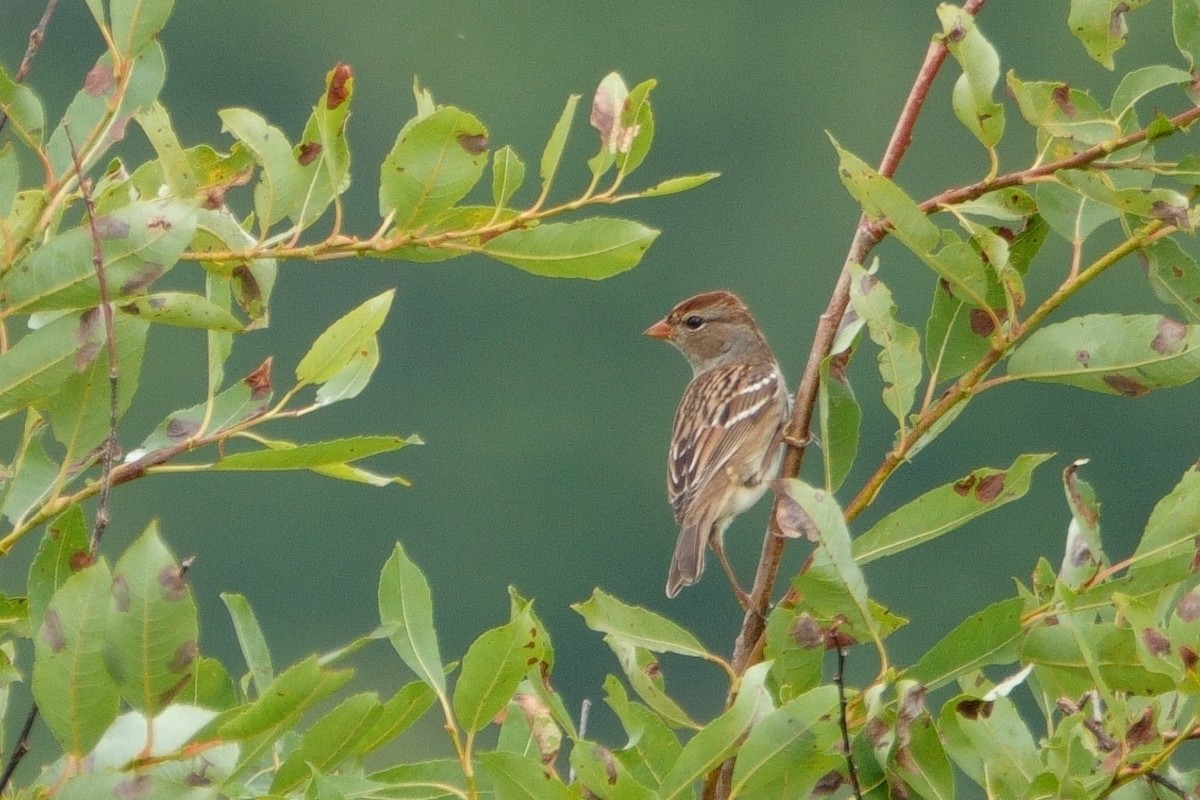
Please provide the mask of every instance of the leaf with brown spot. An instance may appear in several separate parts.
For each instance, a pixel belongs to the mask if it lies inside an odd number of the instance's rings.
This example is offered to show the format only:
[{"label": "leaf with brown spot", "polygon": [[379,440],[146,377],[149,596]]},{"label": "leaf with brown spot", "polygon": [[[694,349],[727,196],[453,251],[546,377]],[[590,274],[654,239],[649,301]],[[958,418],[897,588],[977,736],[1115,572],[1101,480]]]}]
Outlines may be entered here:
[{"label": "leaf with brown spot", "polygon": [[478,182],[488,161],[486,154],[487,128],[475,117],[454,107],[443,106],[430,114],[405,126],[381,166],[379,193],[380,213],[383,217],[395,212],[395,226],[398,231],[414,230],[435,219],[455,206]]},{"label": "leaf with brown spot", "polygon": [[1130,726],[1125,735],[1125,743],[1132,748],[1155,741],[1159,735],[1156,728],[1155,711],[1153,706],[1146,708],[1141,717]]},{"label": "leaf with brown spot", "polygon": [[1156,389],[1182,386],[1200,377],[1200,326],[1168,322],[1158,315],[1094,314],[1043,327],[1031,334],[1009,359],[1008,369],[1010,377],[1037,381],[1068,384],[1093,391],[1135,397]]},{"label": "leaf with brown spot", "polygon": [[45,612],[42,628],[34,639],[34,657],[31,689],[42,719],[65,752],[80,757],[91,751],[117,715],[120,697],[110,675],[105,655],[108,633],[106,623],[108,612],[112,576],[106,563],[101,559],[93,566],[71,576],[58,589]]},{"label": "leaf with brown spot", "polygon": [[321,144],[316,142],[303,142],[298,146],[297,157],[298,163],[302,166],[308,166],[319,157],[322,152],[323,148]]},{"label": "leaf with brown spot", "polygon": [[350,82],[353,76],[353,72],[350,66],[344,63],[339,63],[334,67],[329,76],[326,94],[326,109],[335,110],[349,99],[351,92]]},{"label": "leaf with brown spot", "polygon": [[[101,237],[106,279],[110,287],[123,294],[137,292],[172,268],[196,232],[196,208],[199,201],[164,198],[134,201],[97,219],[96,226]],[[92,257],[92,233],[85,225],[62,231],[31,252],[5,280],[9,313],[93,308],[100,304],[100,292]]]},{"label": "leaf with brown spot", "polygon": [[1069,117],[1075,116],[1077,112],[1070,98],[1070,87],[1065,84],[1060,84],[1051,91],[1051,98],[1060,111]]},{"label": "leaf with brown spot", "polygon": [[122,694],[132,707],[149,714],[156,714],[192,679],[198,655],[198,628],[196,607],[184,577],[184,572],[160,538],[156,524],[152,523],[118,560],[114,571],[125,588],[113,594],[106,632],[107,662]]},{"label": "leaf with brown spot", "polygon": [[1141,640],[1149,652],[1156,656],[1161,657],[1170,653],[1170,641],[1159,631],[1152,628],[1144,628],[1141,632]]},{"label": "leaf with brown spot", "polygon": [[1176,615],[1184,622],[1192,622],[1200,618],[1200,592],[1194,589],[1187,592],[1181,597],[1176,606],[1175,611]]},{"label": "leaf with brown spot", "polygon": [[975,492],[976,499],[984,503],[991,503],[1000,495],[1004,488],[1005,480],[1005,473],[1001,471],[982,477],[977,484]]},{"label": "leaf with brown spot", "polygon": [[111,94],[115,81],[115,77],[112,65],[105,63],[98,63],[86,74],[83,88],[84,92],[94,97],[102,97]]},{"label": "leaf with brown spot", "polygon": [[484,153],[487,149],[489,139],[486,134],[472,134],[462,133],[456,137],[459,144],[468,154],[475,156]]},{"label": "leaf with brown spot", "polygon": [[1150,388],[1131,377],[1119,374],[1104,375],[1102,381],[1116,393],[1129,397],[1139,397],[1149,392]]},{"label": "leaf with brown spot", "polygon": [[1018,457],[1007,469],[981,468],[954,482],[935,488],[889,514],[868,530],[854,539],[852,549],[856,562],[863,565],[880,558],[893,555],[951,532],[980,516],[1022,497],[1028,492],[1034,470],[1054,454],[1027,454]]},{"label": "leaf with brown spot", "polygon": [[1179,483],[1155,505],[1136,549],[1129,559],[1129,580],[1136,586],[1145,585],[1159,587],[1187,579],[1193,575],[1200,551],[1200,469],[1194,466],[1185,471]]},{"label": "leaf with brown spot", "polygon": [[1184,324],[1164,316],[1159,322],[1158,331],[1151,343],[1151,349],[1162,354],[1175,353],[1186,338],[1189,329]]},{"label": "leaf with brown spot", "polygon": [[1200,654],[1193,648],[1183,645],[1179,649],[1181,660],[1186,670],[1193,671],[1196,669],[1197,663],[1200,663]]}]

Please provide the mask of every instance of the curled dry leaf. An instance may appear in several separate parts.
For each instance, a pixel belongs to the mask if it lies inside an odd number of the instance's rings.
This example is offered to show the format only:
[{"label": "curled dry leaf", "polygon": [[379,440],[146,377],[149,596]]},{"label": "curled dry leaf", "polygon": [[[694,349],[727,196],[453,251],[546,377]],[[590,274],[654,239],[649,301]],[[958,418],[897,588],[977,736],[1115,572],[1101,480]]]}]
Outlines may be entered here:
[{"label": "curled dry leaf", "polygon": [[611,153],[628,152],[632,142],[641,127],[636,125],[625,127],[622,122],[622,118],[629,92],[622,77],[616,72],[612,72],[601,81],[594,96],[589,122],[599,131],[603,147]]}]

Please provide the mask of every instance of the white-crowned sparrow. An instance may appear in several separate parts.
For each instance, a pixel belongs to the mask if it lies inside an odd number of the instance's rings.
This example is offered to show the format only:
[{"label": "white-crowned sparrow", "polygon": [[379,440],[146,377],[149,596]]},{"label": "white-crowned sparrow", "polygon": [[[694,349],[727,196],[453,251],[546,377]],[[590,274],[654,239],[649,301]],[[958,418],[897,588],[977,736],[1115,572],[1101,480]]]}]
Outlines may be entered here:
[{"label": "white-crowned sparrow", "polygon": [[666,585],[667,597],[674,597],[682,587],[694,584],[703,574],[706,544],[711,544],[744,606],[747,600],[723,551],[723,533],[734,517],[751,507],[765,492],[768,481],[777,475],[782,455],[782,435],[790,403],[783,376],[768,345],[745,305],[731,292],[719,291],[698,294],[676,305],[669,314],[646,330],[645,335],[670,342],[682,352],[695,372],[676,410],[668,459],[668,495],[680,530]]}]

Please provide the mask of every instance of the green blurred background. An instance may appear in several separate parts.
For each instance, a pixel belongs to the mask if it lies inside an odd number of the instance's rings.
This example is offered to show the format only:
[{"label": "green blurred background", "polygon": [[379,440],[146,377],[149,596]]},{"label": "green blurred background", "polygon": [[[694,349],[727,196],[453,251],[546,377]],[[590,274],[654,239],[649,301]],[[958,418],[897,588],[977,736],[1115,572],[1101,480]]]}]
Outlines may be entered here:
[{"label": "green blurred background", "polygon": [[[616,209],[664,231],[640,267],[606,282],[554,281],[473,257],[432,265],[363,261],[282,264],[271,329],[238,340],[230,375],[239,375],[272,354],[281,383],[314,337],[345,310],[389,287],[399,287],[392,314],[381,334],[382,364],[363,396],[271,432],[311,441],[362,432],[418,433],[428,442],[376,465],[412,477],[414,489],[371,489],[303,474],[162,476],[116,491],[106,552],[116,553],[154,516],[178,556],[197,555],[191,575],[202,611],[202,647],[238,672],[242,664],[218,593],[243,592],[259,614],[279,666],[337,645],[374,627],[377,573],[398,538],[429,576],[445,660],[459,658],[475,635],[507,618],[507,584],[533,597],[559,648],[555,683],[573,709],[618,667],[606,647],[568,607],[596,587],[673,616],[718,651],[728,652],[741,617],[718,569],[670,603],[661,589],[676,530],[665,497],[665,452],[671,417],[689,372],[678,353],[639,334],[677,301],[699,290],[732,288],[752,307],[794,384],[849,241],[858,211],[837,180],[827,131],[870,163],[878,160],[937,22],[931,0],[763,3],[597,3],[207,0],[180,3],[163,36],[169,70],[163,97],[183,142],[229,145],[215,112],[227,106],[250,106],[296,138],[333,64],[347,61],[357,75],[350,138],[354,159],[346,228],[365,235],[376,227],[378,164],[414,108],[410,87],[415,73],[441,102],[473,111],[490,127],[492,148],[509,142],[532,168],[568,93],[584,95],[554,196],[565,200],[582,190],[596,141],[585,110],[597,81],[614,68],[632,85],[655,76],[655,149],[631,183],[642,187],[672,175],[717,170],[723,177],[697,191]],[[1058,473],[1072,458],[1091,457],[1083,473],[1104,500],[1104,530],[1109,553],[1128,553],[1153,505],[1197,456],[1194,387],[1132,400],[1033,385],[1005,387],[974,402],[952,430],[895,475],[858,529],[899,503],[980,466],[1006,466],[1018,453],[1057,451],[1027,498],[940,541],[872,566],[867,575],[877,598],[914,622],[893,639],[898,663],[909,663],[967,613],[1010,593],[1042,554],[1058,563],[1067,522]],[[1116,81],[1067,33],[1065,1],[1009,0],[988,4],[980,22],[1008,69],[1025,79],[1060,79],[1107,99]],[[948,94],[957,69],[950,65],[938,82],[897,179],[917,198],[983,176],[986,155],[951,115]],[[169,330],[150,346],[142,396],[121,436],[129,448],[167,413],[203,396],[201,337]],[[67,1],[59,9],[29,78],[55,120],[101,49],[84,3]],[[862,452],[841,499],[847,499],[891,444],[890,418],[879,402],[873,350],[863,349],[851,373],[867,415]],[[1159,1],[1131,16],[1131,44],[1116,56],[1120,69],[1160,62],[1184,66],[1170,39],[1169,4]],[[1159,309],[1132,258],[1085,291],[1073,311]],[[877,251],[904,318],[919,325],[932,292],[931,274],[891,241]],[[724,697],[716,671],[667,658],[667,682],[696,714],[711,714]],[[13,71],[43,5],[32,0],[6,0],[0,58]],[[411,678],[384,644],[355,657],[364,682],[388,690]],[[751,576],[766,516],[766,502],[730,530],[731,557]],[[1032,137],[1010,102],[1002,170],[1024,167],[1035,152]],[[1049,244],[1031,277],[1031,296],[1052,288],[1066,272],[1066,246]],[[4,589],[19,591],[32,540],[0,569]],[[122,151],[135,161],[149,152],[133,127]],[[1168,113],[1185,107],[1186,97],[1156,94]],[[807,546],[796,545],[785,566],[794,570]],[[600,732],[613,724],[597,711]]]}]

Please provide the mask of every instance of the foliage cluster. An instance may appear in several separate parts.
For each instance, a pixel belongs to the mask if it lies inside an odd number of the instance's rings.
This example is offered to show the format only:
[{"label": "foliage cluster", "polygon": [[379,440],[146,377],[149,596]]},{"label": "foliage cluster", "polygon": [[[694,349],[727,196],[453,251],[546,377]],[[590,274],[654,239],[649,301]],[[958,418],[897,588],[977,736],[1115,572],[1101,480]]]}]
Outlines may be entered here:
[{"label": "foliage cluster", "polygon": [[[607,678],[604,699],[629,736],[620,746],[590,740],[551,686],[556,651],[530,600],[511,591],[510,619],[480,635],[456,663],[441,656],[429,583],[399,543],[379,576],[379,628],[339,649],[277,671],[246,599],[224,596],[248,667],[240,679],[202,650],[187,575],[153,525],[113,562],[100,548],[110,488],[151,474],[184,470],[304,470],[381,487],[404,481],[357,464],[416,439],[368,435],[312,444],[268,438],[259,428],[360,394],[380,361],[376,337],[391,304],[390,292],[363,302],[319,335],[277,398],[269,359],[249,376],[227,383],[224,366],[237,336],[266,326],[278,261],[360,255],[430,262],[474,252],[541,275],[601,278],[634,266],[658,232],[617,217],[548,221],[572,211],[690,189],[713,176],[685,176],[642,191],[620,192],[653,143],[652,80],[629,89],[614,75],[599,84],[590,119],[601,135],[590,184],[575,200],[550,205],[551,189],[579,97],[570,98],[539,159],[540,190],[530,206],[514,206],[526,166],[509,146],[490,150],[486,127],[415,85],[417,109],[379,169],[380,228],[362,238],[342,231],[340,198],[351,175],[346,127],[355,79],[347,66],[334,67],[298,143],[246,108],[220,113],[234,147],[181,146],[158,99],[166,63],[155,36],[171,13],[170,0],[87,0],[106,48],[59,124],[48,130],[39,98],[16,76],[0,71],[0,104],[12,139],[0,146],[0,415],[13,420],[15,448],[5,456],[0,556],[33,532],[42,535],[23,597],[0,598],[0,711],[20,717],[7,701],[13,682],[26,679],[62,754],[37,754],[42,773],[8,792],[17,797],[632,798],[721,797],[951,797],[971,783],[990,798],[1198,796],[1200,775],[1187,746],[1200,737],[1200,464],[1157,504],[1133,553],[1113,559],[1100,541],[1100,503],[1073,463],[1061,477],[1071,519],[1058,566],[1044,558],[1012,597],[972,613],[912,665],[894,663],[886,639],[907,621],[871,598],[862,567],[947,534],[1025,495],[1046,454],[1019,454],[1007,468],[980,468],[902,504],[852,538],[850,528],[893,473],[944,432],[974,397],[1024,379],[1133,398],[1200,377],[1200,269],[1180,241],[1194,230],[1200,158],[1164,159],[1158,143],[1190,134],[1200,42],[1200,0],[1167,0],[1181,62],[1127,70],[1107,103],[1064,83],[1005,76],[1008,102],[997,98],[1000,57],[975,23],[982,0],[937,8],[941,25],[913,92],[916,110],[947,57],[959,65],[952,109],[990,156],[987,176],[919,202],[890,179],[916,115],[905,116],[879,170],[835,143],[839,174],[864,214],[798,394],[789,455],[754,589],[757,601],[728,660],[668,619],[597,590],[574,608],[612,649],[624,679]],[[208,349],[208,392],[195,406],[171,413],[118,462],[117,428],[137,389],[146,338],[162,324],[202,330]],[[843,506],[835,499],[857,457],[862,409],[846,377],[846,364],[869,338],[883,382],[882,407],[897,420],[893,446]],[[1133,256],[1172,315],[1093,314],[1047,323],[1079,290]],[[924,335],[898,320],[892,296],[867,254],[890,235],[937,276]],[[1134,3],[1073,0],[1067,21],[1088,55],[1112,69]],[[727,707],[712,720],[696,720],[667,693],[660,654],[709,661]],[[387,640],[417,679],[385,699],[366,691],[331,700],[353,677],[344,660],[374,640]],[[365,769],[363,759],[395,741],[426,713],[441,714],[454,754],[446,759]],[[772,551],[795,537],[810,540],[814,554],[774,604]],[[996,145],[1017,116],[1037,143],[1033,164],[1003,173]],[[818,410],[824,485],[795,479],[814,409]],[[133,121],[157,154],[134,168],[110,154]],[[877,677],[860,687],[846,687],[840,665],[858,652],[878,663]],[[195,292],[154,284],[177,264],[197,264]],[[1047,296],[1030,296],[1025,279],[1034,269],[1063,276]],[[1071,263],[1055,265],[1042,251],[1051,235],[1070,243]],[[467,202],[491,164],[491,202]],[[320,220],[333,220],[323,239],[306,239]],[[12,744],[11,766],[24,755],[25,732]]]}]

